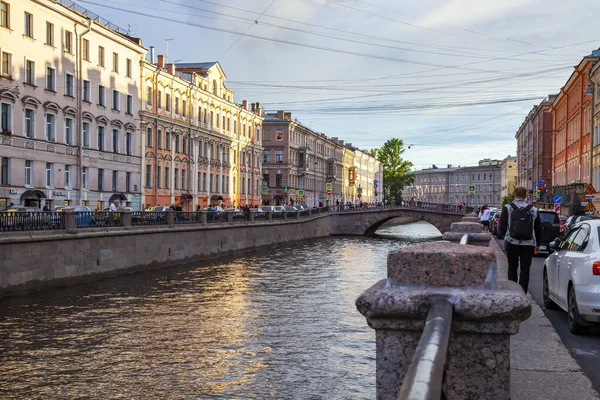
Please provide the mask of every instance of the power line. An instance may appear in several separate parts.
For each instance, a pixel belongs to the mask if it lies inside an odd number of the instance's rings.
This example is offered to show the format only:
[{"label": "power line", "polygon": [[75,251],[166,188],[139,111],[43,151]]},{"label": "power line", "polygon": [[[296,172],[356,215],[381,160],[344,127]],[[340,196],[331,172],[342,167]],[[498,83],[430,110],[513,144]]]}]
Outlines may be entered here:
[{"label": "power line", "polygon": [[[244,33],[237,38],[232,45],[218,58],[221,59],[227,54],[229,50],[235,46],[241,38],[247,34],[254,25],[251,24]],[[254,22],[255,22],[257,25],[259,20],[270,7],[274,4],[276,0],[272,0],[271,2],[257,18]]]}]

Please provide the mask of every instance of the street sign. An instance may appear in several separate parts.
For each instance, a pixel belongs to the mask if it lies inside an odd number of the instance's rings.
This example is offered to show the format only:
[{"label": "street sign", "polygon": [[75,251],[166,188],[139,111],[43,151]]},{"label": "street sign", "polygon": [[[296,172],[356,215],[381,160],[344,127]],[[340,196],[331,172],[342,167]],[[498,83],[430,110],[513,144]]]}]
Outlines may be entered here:
[{"label": "street sign", "polygon": [[597,211],[596,210],[596,209],[593,203],[591,202],[589,202],[586,207],[585,210],[587,212]]},{"label": "street sign", "polygon": [[598,193],[595,188],[594,188],[592,184],[589,184],[584,193],[584,194],[588,195],[589,194],[596,194]]},{"label": "street sign", "polygon": [[361,194],[363,189],[360,187],[358,188],[357,189],[357,193],[360,194]]},{"label": "street sign", "polygon": [[363,196],[359,193],[358,195],[357,195],[359,199]]},{"label": "street sign", "polygon": [[541,196],[541,192],[538,188],[538,190],[535,190],[535,196],[538,200]]},{"label": "street sign", "polygon": [[542,190],[544,189],[543,185],[539,185],[538,184],[537,189],[541,191]]},{"label": "street sign", "polygon": [[539,187],[540,185],[543,186],[544,184],[544,180],[542,179],[538,179],[537,184]]},{"label": "street sign", "polygon": [[475,194],[476,192],[476,186],[474,185],[469,185],[468,188],[468,194]]},{"label": "street sign", "polygon": [[326,182],[326,189],[327,191],[331,191],[332,189],[332,183],[330,182]]},{"label": "street sign", "polygon": [[596,197],[596,195],[594,194],[585,194],[585,198],[588,200],[594,200]]},{"label": "street sign", "polygon": [[562,197],[558,195],[556,195],[555,197],[554,195],[553,201],[555,204],[559,204],[559,206],[562,202]]},{"label": "street sign", "polygon": [[261,193],[263,194],[267,194],[268,192],[268,187],[266,186],[262,186],[261,189]]},{"label": "street sign", "polygon": [[298,192],[298,196],[300,197],[304,197],[305,193],[306,192],[302,189],[299,189]]},{"label": "street sign", "polygon": [[554,211],[558,214],[560,215],[561,206],[560,203],[556,203],[555,201],[554,206]]},{"label": "street sign", "polygon": [[331,195],[331,190],[327,190],[327,194],[330,195]]}]

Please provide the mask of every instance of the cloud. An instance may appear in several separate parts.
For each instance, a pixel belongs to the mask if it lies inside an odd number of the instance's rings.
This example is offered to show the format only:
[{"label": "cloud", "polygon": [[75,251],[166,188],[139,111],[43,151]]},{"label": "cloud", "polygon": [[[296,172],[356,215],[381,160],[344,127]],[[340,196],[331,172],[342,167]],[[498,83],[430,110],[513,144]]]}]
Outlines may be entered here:
[{"label": "cloud", "polygon": [[521,8],[539,0],[507,0],[497,1],[475,0],[453,0],[430,12],[422,17],[426,21],[424,25],[431,28],[449,25],[457,25],[463,27],[471,25],[480,25],[488,21],[499,19],[509,14],[516,8]]}]

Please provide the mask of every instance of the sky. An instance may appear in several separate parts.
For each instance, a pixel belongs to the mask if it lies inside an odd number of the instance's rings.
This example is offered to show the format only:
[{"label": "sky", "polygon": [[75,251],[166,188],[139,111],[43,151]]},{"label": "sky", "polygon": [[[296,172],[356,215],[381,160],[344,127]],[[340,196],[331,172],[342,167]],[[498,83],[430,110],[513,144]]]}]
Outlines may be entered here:
[{"label": "sky", "polygon": [[516,153],[515,134],[529,111],[544,98],[559,91],[583,56],[600,47],[600,34],[592,16],[600,14],[600,1],[591,0],[298,0],[75,0],[81,5],[142,39],[145,47],[156,46],[156,54],[166,54],[168,44],[168,62],[219,61],[227,75],[226,86],[235,92],[235,101],[260,102],[266,111],[286,110],[306,126],[364,149],[378,147],[391,138],[403,139],[407,148],[404,156],[418,169],[448,165],[475,165],[482,158],[502,159]]}]

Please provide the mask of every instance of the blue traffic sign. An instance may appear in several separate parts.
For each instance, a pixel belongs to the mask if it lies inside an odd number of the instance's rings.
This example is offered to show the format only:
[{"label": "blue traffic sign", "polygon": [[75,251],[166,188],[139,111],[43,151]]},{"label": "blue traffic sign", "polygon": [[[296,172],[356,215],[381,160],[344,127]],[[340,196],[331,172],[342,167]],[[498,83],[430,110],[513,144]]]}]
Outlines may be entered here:
[{"label": "blue traffic sign", "polygon": [[553,202],[556,204],[561,204],[562,202],[562,197],[558,195],[556,195],[555,197],[554,195]]},{"label": "blue traffic sign", "polygon": [[544,181],[543,179],[539,179],[537,182],[537,185],[544,185]]}]

